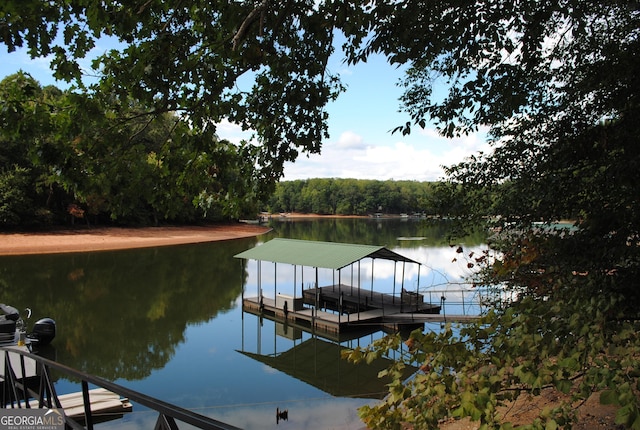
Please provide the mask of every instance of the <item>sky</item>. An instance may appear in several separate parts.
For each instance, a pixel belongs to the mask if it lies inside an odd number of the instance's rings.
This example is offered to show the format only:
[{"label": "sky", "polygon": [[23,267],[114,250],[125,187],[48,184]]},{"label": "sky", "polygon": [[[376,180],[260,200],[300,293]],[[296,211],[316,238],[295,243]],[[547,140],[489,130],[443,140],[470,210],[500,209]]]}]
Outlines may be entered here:
[{"label": "sky", "polygon": [[[396,85],[403,72],[388,64],[382,56],[371,57],[366,63],[353,66],[345,64],[338,49],[329,63],[330,72],[339,74],[347,90],[326,107],[330,137],[323,142],[321,154],[301,154],[296,161],[285,165],[283,181],[314,178],[341,178],[395,180],[432,181],[444,178],[443,166],[453,165],[480,151],[489,152],[485,137],[482,133],[451,139],[442,138],[432,126],[422,129],[413,126],[411,135],[404,136],[400,133],[391,134],[391,130],[410,120],[408,114],[399,112],[402,89]],[[3,45],[0,49],[0,79],[21,69],[30,74],[43,85],[52,84],[64,89],[64,83],[55,81],[49,68],[49,59],[30,59],[25,50],[8,53]],[[218,137],[235,142],[249,138],[236,125],[223,123],[218,126]],[[95,49],[96,55],[109,48],[98,43]]]}]

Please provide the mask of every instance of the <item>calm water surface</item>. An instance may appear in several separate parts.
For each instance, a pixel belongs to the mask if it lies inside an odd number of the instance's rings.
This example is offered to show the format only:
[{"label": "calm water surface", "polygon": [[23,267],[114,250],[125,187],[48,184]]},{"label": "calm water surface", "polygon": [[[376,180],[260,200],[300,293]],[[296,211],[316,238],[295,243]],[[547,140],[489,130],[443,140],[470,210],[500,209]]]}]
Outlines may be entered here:
[{"label": "calm water surface", "polygon": [[[234,259],[234,255],[275,237],[382,245],[421,263],[420,269],[375,262],[375,289],[384,290],[395,284],[411,290],[434,291],[446,288],[461,288],[464,278],[471,273],[463,261],[453,261],[458,256],[447,240],[447,224],[413,220],[333,219],[272,220],[273,233],[254,238],[204,244],[121,251],[34,256],[0,257],[0,301],[21,309],[29,307],[35,311],[30,323],[48,315],[57,321],[58,333],[48,354],[63,364],[94,374],[152,396],[245,429],[289,428],[294,429],[358,429],[363,427],[357,415],[357,407],[374,403],[384,392],[368,369],[354,367],[339,359],[340,348],[368,344],[384,333],[369,333],[357,338],[335,340],[297,330],[242,312],[241,299],[244,285],[246,295],[256,295],[257,264]],[[157,418],[156,413],[134,403],[134,411],[123,419],[99,425],[103,428],[135,429],[152,428]],[[291,267],[269,268],[264,263],[261,277],[273,279],[277,270],[278,279],[294,276]],[[79,391],[79,383],[61,378],[57,381],[58,393]],[[466,239],[466,249],[483,249],[485,237],[480,233]],[[371,263],[364,260],[361,269],[361,282],[371,283]],[[275,409],[289,409],[289,420],[276,424]],[[264,282],[265,294],[273,294],[283,286]]]}]

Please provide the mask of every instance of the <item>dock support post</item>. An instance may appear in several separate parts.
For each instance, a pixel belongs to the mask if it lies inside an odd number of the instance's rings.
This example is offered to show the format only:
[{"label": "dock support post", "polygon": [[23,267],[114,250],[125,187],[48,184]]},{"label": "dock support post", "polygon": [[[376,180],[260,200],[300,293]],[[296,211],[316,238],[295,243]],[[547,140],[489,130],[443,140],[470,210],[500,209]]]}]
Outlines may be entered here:
[{"label": "dock support post", "polygon": [[353,264],[350,265],[351,271],[351,279],[350,284],[351,292],[351,296],[353,296],[353,287],[354,283],[353,268]]},{"label": "dock support post", "polygon": [[392,304],[395,304],[395,300],[396,282],[396,276],[397,266],[397,262],[394,262],[394,272],[393,287]]},{"label": "dock support post", "polygon": [[416,285],[416,303],[417,301],[416,307],[416,311],[418,311],[419,310],[418,305],[419,307],[418,302],[417,300],[419,296],[420,275],[421,265],[421,264],[418,264],[417,287]]},{"label": "dock support post", "polygon": [[405,273],[405,268],[406,262],[403,261],[402,275],[401,284],[401,295],[400,310],[401,314],[403,311],[404,299],[405,289],[404,285]]},{"label": "dock support post", "polygon": [[257,284],[258,291],[257,291],[259,299],[260,304],[262,305],[263,301],[263,295],[261,277],[261,262],[259,259],[257,262],[258,279]]},{"label": "dock support post", "polygon": [[358,312],[358,321],[360,318],[360,307],[361,299],[360,294],[361,290],[360,275],[361,271],[360,260],[358,260],[358,304],[357,308]]},{"label": "dock support post", "polygon": [[373,301],[373,297],[374,279],[374,267],[375,259],[372,259],[372,263],[371,280],[371,298]]}]

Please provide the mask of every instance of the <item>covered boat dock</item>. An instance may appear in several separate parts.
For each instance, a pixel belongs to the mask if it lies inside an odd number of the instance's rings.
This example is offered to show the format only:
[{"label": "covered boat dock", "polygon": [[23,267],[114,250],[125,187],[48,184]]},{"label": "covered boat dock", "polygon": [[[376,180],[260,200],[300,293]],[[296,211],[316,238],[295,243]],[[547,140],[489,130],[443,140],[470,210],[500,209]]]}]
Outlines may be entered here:
[{"label": "covered boat dock", "polygon": [[[246,296],[243,286],[243,310],[261,316],[265,316],[297,326],[337,333],[360,328],[367,325],[402,327],[422,324],[426,321],[432,321],[440,311],[440,305],[426,303],[417,286],[415,292],[405,289],[403,276],[400,285],[396,285],[396,270],[400,262],[404,276],[405,264],[414,264],[418,266],[418,286],[420,274],[420,263],[381,246],[299,240],[277,238],[236,255],[240,259],[257,261],[258,267],[257,291],[255,296]],[[262,262],[294,266],[293,284],[288,286],[286,294],[276,293],[268,297],[262,292]],[[375,263],[378,259],[394,261],[394,279],[391,294],[374,291]],[[368,288],[361,285],[360,261],[371,258],[371,284]],[[304,281],[296,279],[298,266],[314,268],[315,277],[308,288],[304,288]],[[333,282],[329,285],[319,286],[318,269],[328,269],[332,271]],[[280,283],[275,290],[283,287]],[[344,273],[350,267],[350,273]]]}]

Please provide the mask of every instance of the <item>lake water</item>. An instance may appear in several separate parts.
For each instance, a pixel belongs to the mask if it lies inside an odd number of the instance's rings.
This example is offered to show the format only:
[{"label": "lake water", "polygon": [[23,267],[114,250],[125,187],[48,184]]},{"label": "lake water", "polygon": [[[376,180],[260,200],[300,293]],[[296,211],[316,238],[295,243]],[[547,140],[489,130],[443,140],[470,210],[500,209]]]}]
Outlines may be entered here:
[{"label": "lake water", "polygon": [[[365,346],[385,333],[368,333],[360,337],[333,339],[287,327],[242,311],[241,293],[255,296],[257,275],[256,262],[244,262],[232,256],[275,237],[381,245],[421,263],[419,268],[375,262],[375,290],[384,290],[394,283],[409,290],[433,291],[437,302],[441,290],[470,288],[463,281],[472,271],[447,240],[448,224],[419,220],[379,219],[287,219],[271,221],[273,232],[254,238],[212,243],[121,251],[32,256],[0,257],[0,301],[21,309],[32,308],[31,323],[46,315],[56,319],[58,332],[49,355],[63,364],[99,376],[138,391],[244,429],[362,429],[356,408],[376,402],[384,393],[368,368],[353,368],[338,357],[341,347]],[[135,429],[152,428],[158,414],[134,403],[134,411],[120,420],[98,425],[102,428]],[[485,237],[481,232],[465,239],[465,252],[484,248]],[[80,390],[78,382],[59,378],[56,384],[59,394]],[[290,277],[286,267],[270,268],[263,262],[262,277]],[[361,283],[371,283],[371,262],[363,261]],[[276,423],[275,409],[289,409],[289,420]],[[280,287],[266,282],[264,294],[272,294]],[[447,304],[447,313],[476,312],[474,309],[453,309]]]}]

